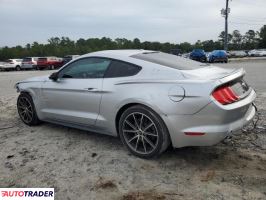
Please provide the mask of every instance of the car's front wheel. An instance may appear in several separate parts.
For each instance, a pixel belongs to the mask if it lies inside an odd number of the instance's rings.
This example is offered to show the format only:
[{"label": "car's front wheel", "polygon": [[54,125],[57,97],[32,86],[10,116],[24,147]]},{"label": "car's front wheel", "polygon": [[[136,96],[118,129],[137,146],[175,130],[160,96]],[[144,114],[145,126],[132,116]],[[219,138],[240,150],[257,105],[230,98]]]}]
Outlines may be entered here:
[{"label": "car's front wheel", "polygon": [[139,105],[128,108],[123,114],[120,119],[119,124],[119,132],[121,139],[123,143],[131,153],[139,157],[144,158],[151,158],[160,154],[166,150],[170,143],[169,134],[167,129],[164,123],[158,114],[152,110],[144,106]]},{"label": "car's front wheel", "polygon": [[16,71],[20,71],[21,69],[21,68],[18,64],[15,68]]},{"label": "car's front wheel", "polygon": [[22,121],[26,124],[31,126],[32,125],[36,125],[40,123],[40,121],[37,115],[34,104],[32,98],[29,94],[25,93],[21,93],[18,98],[17,101],[17,109],[20,117]]}]

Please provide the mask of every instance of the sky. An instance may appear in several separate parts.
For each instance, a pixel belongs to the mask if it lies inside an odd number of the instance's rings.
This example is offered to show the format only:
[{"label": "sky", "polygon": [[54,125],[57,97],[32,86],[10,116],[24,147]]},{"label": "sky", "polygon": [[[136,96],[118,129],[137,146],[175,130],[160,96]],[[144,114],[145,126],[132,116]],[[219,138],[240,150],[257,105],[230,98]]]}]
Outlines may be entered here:
[{"label": "sky", "polygon": [[[220,32],[224,30],[224,19],[220,13],[221,9],[225,7],[225,0],[0,0],[0,47],[7,46],[25,45],[36,41],[40,43],[47,43],[48,38],[65,36],[75,40],[81,38],[85,39],[95,37],[125,38],[130,39],[138,38],[142,41],[153,41],[178,43],[185,42],[193,42],[207,40],[211,39],[216,40]],[[237,29],[244,33],[250,29],[259,30],[266,21],[266,0],[230,0],[229,32]]]}]

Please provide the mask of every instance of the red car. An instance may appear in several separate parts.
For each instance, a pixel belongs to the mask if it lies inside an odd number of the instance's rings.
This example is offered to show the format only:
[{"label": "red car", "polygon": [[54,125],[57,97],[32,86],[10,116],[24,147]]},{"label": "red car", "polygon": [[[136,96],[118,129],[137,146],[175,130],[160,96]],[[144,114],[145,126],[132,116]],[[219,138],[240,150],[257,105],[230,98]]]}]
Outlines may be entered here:
[{"label": "red car", "polygon": [[53,57],[41,57],[37,60],[37,64],[36,69],[38,70],[45,69],[49,69],[54,70],[52,69],[61,68],[59,67],[63,66],[63,60],[61,58]]}]

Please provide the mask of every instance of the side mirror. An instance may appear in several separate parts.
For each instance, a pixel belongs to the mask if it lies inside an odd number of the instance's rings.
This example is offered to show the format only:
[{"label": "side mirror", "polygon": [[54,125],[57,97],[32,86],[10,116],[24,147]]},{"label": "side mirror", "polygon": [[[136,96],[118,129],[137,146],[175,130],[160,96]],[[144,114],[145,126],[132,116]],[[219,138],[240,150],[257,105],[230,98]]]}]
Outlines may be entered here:
[{"label": "side mirror", "polygon": [[57,81],[58,79],[58,74],[59,73],[55,72],[53,73],[49,76],[49,80],[50,79],[54,81]]}]

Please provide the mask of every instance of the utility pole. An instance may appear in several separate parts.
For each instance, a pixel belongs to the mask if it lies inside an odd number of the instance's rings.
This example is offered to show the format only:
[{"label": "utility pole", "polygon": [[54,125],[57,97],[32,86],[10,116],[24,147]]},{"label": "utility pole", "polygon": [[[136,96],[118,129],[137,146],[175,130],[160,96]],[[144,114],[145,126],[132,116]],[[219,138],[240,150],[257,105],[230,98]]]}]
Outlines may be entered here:
[{"label": "utility pole", "polygon": [[225,29],[224,44],[224,50],[227,51],[228,49],[228,16],[230,12],[229,4],[229,0],[226,0],[226,8],[221,10],[221,13],[224,18],[225,16]]}]

